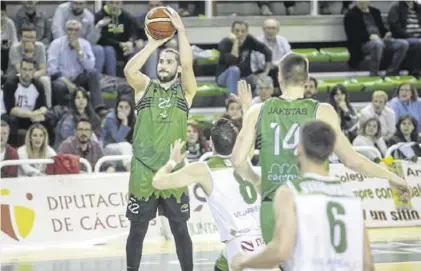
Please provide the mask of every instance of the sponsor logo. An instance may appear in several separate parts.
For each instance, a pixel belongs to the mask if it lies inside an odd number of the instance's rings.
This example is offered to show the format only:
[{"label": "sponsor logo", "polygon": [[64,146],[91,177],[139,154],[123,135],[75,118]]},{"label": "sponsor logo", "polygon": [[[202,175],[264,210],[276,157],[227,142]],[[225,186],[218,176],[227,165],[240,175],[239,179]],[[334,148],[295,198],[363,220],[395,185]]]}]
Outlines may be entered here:
[{"label": "sponsor logo", "polygon": [[245,252],[253,252],[255,248],[253,242],[251,241],[242,241],[241,244],[241,249]]},{"label": "sponsor logo", "polygon": [[268,173],[268,180],[274,182],[285,181],[292,180],[298,177],[297,175],[299,171],[298,166],[294,164],[292,165],[288,164],[284,164],[280,165],[280,164],[275,163],[273,164],[272,164]]},{"label": "sponsor logo", "polygon": [[184,213],[188,212],[189,210],[189,204],[186,203],[182,205],[180,209],[181,212]]},{"label": "sponsor logo", "polygon": [[[4,204],[0,204],[1,224],[1,231],[8,236],[16,241],[20,241],[28,237],[32,230],[34,223],[36,215],[35,211],[28,207],[20,205]],[[3,198],[7,198],[10,194],[10,190],[6,189],[1,189],[0,194],[3,202]],[[26,193],[25,197],[27,201],[32,201],[33,197],[32,193]]]}]

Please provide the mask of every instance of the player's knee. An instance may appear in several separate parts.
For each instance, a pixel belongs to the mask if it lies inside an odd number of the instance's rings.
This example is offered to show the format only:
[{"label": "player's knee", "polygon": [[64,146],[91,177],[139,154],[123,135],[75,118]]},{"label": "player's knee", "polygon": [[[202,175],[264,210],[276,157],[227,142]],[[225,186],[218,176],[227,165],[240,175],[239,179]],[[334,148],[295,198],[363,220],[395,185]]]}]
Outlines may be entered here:
[{"label": "player's knee", "polygon": [[231,74],[240,76],[241,72],[239,67],[234,65],[231,66],[230,65],[228,69],[227,69],[230,74],[231,72]]},{"label": "player's knee", "polygon": [[171,231],[172,232],[174,236],[185,236],[185,235],[189,236],[188,228],[187,226],[187,222],[183,221],[171,221],[170,219],[169,223]]},{"label": "player's knee", "polygon": [[149,220],[148,222],[142,221],[132,221],[130,222],[130,226],[129,237],[127,238],[132,238],[136,240],[143,240],[147,232],[147,231],[149,224]]}]

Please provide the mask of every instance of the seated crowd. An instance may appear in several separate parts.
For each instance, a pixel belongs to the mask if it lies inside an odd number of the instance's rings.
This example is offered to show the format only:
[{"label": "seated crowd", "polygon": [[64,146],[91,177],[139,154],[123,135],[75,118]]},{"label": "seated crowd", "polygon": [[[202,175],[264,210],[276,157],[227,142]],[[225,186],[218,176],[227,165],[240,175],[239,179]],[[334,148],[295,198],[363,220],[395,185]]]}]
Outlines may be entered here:
[{"label": "seated crowd", "polygon": [[[72,154],[87,159],[93,168],[99,159],[105,155],[132,155],[131,140],[136,117],[133,96],[118,95],[115,108],[105,108],[100,82],[102,74],[115,77],[130,57],[144,46],[147,40],[144,30],[140,26],[145,19],[146,11],[134,18],[122,7],[122,1],[109,0],[97,14],[93,14],[86,8],[86,1],[73,1],[60,4],[56,9],[51,25],[45,14],[37,9],[36,1],[24,1],[14,21],[6,15],[6,1],[1,2],[2,73],[1,110],[1,160],[50,158],[58,154]],[[225,117],[232,119],[241,130],[242,113],[253,104],[264,102],[271,97],[281,94],[277,77],[279,60],[292,50],[288,40],[279,35],[279,22],[269,18],[263,24],[263,35],[255,37],[248,33],[248,24],[243,21],[235,21],[228,36],[219,43],[220,58],[216,70],[216,83],[227,88],[231,96],[227,99]],[[348,92],[345,86],[337,85],[330,90],[328,102],[336,109],[343,130],[354,146],[372,146],[385,156],[388,146],[403,142],[421,142],[419,135],[421,131],[421,100],[416,89],[411,84],[402,84],[397,88],[396,96],[390,100],[384,91],[373,92],[372,103],[358,113],[349,102]],[[345,27],[348,37],[358,49],[351,51],[351,60],[357,54],[370,55],[372,59],[382,54],[381,48],[388,46],[397,51],[387,73],[397,73],[407,50],[412,48],[421,33],[420,25],[405,30],[392,28],[390,33],[377,20],[377,11],[361,2],[345,15]],[[194,161],[210,150],[207,139],[198,122],[189,121],[187,135],[188,159]],[[36,176],[46,174],[46,167],[41,165],[27,165],[18,167],[10,166],[2,168],[1,177]],[[246,103],[237,97],[237,84],[243,78],[253,86],[255,97]],[[359,36],[347,30],[348,19],[353,13],[366,27],[367,36]],[[116,163],[105,163],[101,169],[108,172],[129,170],[128,160]],[[157,54],[151,56],[145,66],[144,72],[152,78],[156,78]],[[306,85],[305,98],[314,98],[317,93],[317,80],[312,76]],[[380,63],[373,60],[370,70],[372,75],[377,75]],[[158,1],[149,1],[149,9],[162,4]],[[176,48],[178,43],[173,38],[166,46]],[[409,11],[417,6],[402,2]],[[418,75],[419,69],[415,64],[411,74]],[[391,8],[391,22],[397,20]],[[396,36],[400,32],[404,37]]]}]

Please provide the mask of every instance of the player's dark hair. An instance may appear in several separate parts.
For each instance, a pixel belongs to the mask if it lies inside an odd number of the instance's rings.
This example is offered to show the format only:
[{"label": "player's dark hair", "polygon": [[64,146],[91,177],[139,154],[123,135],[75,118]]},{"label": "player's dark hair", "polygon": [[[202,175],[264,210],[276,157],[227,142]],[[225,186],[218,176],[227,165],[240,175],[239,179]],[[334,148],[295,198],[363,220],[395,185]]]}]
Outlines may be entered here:
[{"label": "player's dark hair", "polygon": [[322,121],[312,121],[305,124],[301,129],[301,144],[307,157],[314,161],[314,162],[323,163],[326,161],[333,151],[336,141],[336,136],[334,131],[330,125]]},{"label": "player's dark hair", "polygon": [[180,55],[178,51],[174,49],[170,48],[168,48],[164,49],[162,52],[161,50],[161,54],[167,52],[173,53],[175,56],[176,60],[179,66],[180,64]]},{"label": "player's dark hair", "polygon": [[245,25],[247,30],[248,28],[248,23],[246,21],[242,20],[236,20],[232,23],[231,28],[232,29],[234,29],[235,25]]},{"label": "player's dark hair", "polygon": [[303,56],[299,54],[294,53],[290,53],[284,57],[279,65],[279,69],[280,73],[285,85],[288,86],[292,85],[297,86],[303,86],[307,81],[309,76],[308,71],[308,60]]},{"label": "player's dark hair", "polygon": [[318,86],[318,82],[316,78],[311,76],[310,75],[309,80],[314,82],[314,83],[316,90]]},{"label": "player's dark hair", "polygon": [[217,120],[214,125],[211,129],[211,137],[214,149],[217,154],[224,155],[230,155],[232,152],[237,136],[238,130],[235,126],[230,120],[224,118],[220,118],[222,119]]}]

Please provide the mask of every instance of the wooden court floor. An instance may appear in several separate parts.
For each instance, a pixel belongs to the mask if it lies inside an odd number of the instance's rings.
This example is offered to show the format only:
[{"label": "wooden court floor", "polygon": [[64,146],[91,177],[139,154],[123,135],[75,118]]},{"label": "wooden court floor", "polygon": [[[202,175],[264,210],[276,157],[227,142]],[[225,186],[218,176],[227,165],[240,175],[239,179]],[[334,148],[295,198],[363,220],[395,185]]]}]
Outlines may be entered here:
[{"label": "wooden court floor", "polygon": [[[120,241],[116,243],[85,248],[36,250],[16,252],[7,252],[3,251],[0,253],[1,271],[100,271],[125,271],[125,243]],[[376,264],[376,271],[421,271],[421,227],[416,228],[384,229],[373,229],[369,230],[372,251]],[[175,248],[173,242],[144,242],[144,255],[142,259],[142,264],[139,270],[151,270],[176,271],[180,270],[178,261],[175,252]],[[212,271],[214,262],[224,245],[217,242],[194,242],[194,270],[203,271]]]}]

